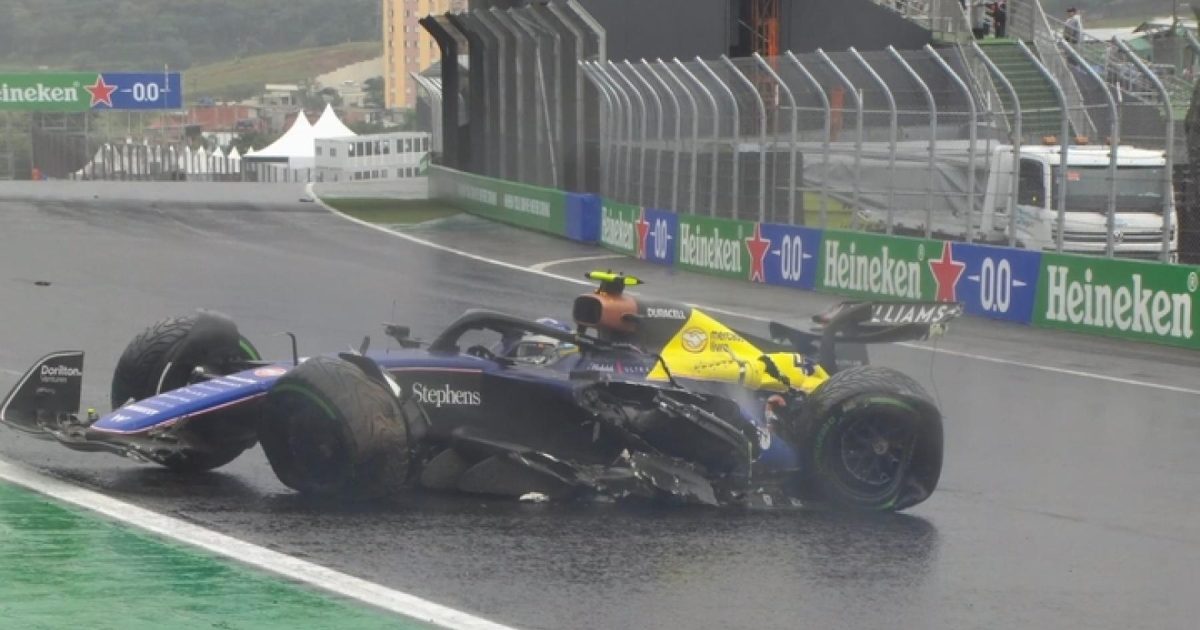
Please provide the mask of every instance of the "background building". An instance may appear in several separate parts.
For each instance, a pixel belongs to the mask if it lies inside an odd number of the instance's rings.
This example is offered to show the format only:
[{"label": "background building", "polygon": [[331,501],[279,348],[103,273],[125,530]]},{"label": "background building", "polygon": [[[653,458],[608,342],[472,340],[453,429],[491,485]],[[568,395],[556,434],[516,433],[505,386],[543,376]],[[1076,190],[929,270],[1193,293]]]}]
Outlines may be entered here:
[{"label": "background building", "polygon": [[417,86],[410,76],[410,72],[420,72],[439,59],[440,54],[434,40],[418,24],[418,20],[425,15],[465,10],[467,0],[382,0],[384,56],[385,99],[387,108],[406,108],[415,106]]}]

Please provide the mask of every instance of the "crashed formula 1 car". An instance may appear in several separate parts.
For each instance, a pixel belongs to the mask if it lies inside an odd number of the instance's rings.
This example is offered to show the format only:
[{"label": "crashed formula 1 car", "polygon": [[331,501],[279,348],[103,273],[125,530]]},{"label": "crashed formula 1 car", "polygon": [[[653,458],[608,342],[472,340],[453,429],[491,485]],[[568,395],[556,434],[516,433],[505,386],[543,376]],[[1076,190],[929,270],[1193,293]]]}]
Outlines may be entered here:
[{"label": "crashed formula 1 car", "polygon": [[691,306],[632,295],[625,289],[641,281],[612,272],[592,272],[600,288],[575,299],[572,326],[479,310],[468,311],[429,343],[413,340],[404,326],[386,326],[400,349],[370,352],[365,339],[360,351],[300,360],[293,342],[291,361],[264,361],[228,318],[209,312],[158,322],[133,339],[119,360],[112,378],[111,413],[80,412],[83,352],[55,352],[37,361],[0,405],[0,422],[79,450],[112,452],[188,473],[218,468],[259,442],[280,481],[303,494],[370,499],[409,486],[520,498],[639,497],[718,505],[821,505],[870,510],[901,510],[923,501],[935,490],[942,466],[942,423],[936,404],[914,380],[894,370],[866,364],[865,344],[923,338],[962,312],[958,304],[848,302],[815,319],[813,331],[772,323],[765,337],[734,329]]}]

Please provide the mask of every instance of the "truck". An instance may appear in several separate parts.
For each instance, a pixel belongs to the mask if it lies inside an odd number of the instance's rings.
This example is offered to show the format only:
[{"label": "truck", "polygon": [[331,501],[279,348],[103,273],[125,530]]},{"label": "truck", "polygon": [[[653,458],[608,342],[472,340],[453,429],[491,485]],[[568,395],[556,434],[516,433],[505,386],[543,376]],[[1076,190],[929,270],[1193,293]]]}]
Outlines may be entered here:
[{"label": "truck", "polygon": [[[884,231],[890,219],[895,234],[926,235],[926,223],[933,238],[973,241],[1041,250],[1058,250],[1058,201],[1062,148],[1056,143],[1020,146],[1015,220],[1010,220],[1009,211],[1014,166],[1012,145],[978,141],[972,157],[968,141],[944,140],[937,142],[931,170],[928,141],[899,141],[893,161],[890,143],[865,142],[856,160],[853,147],[843,145],[828,156],[807,154],[804,160],[804,179],[807,187],[837,190],[839,198],[857,209],[855,219],[859,226]],[[1153,260],[1161,259],[1165,215],[1170,218],[1169,250],[1172,261],[1177,257],[1178,233],[1173,195],[1164,181],[1165,152],[1121,145],[1117,146],[1116,211],[1114,218],[1114,256]],[[1109,198],[1110,146],[1072,143],[1067,149],[1066,206],[1062,239],[1064,252],[1097,255],[1106,254]]]}]

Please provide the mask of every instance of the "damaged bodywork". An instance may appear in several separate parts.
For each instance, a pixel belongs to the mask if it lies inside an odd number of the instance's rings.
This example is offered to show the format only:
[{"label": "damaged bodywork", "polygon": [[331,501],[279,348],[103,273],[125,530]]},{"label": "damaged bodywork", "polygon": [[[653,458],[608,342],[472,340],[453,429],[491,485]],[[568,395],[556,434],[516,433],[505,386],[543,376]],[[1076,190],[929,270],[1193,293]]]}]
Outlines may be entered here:
[{"label": "damaged bodywork", "polygon": [[815,318],[809,331],[774,322],[762,336],[730,327],[699,309],[683,304],[634,296],[625,290],[641,281],[611,272],[592,272],[600,288],[576,299],[569,326],[482,310],[468,311],[430,342],[415,341],[406,327],[388,324],[386,331],[400,349],[373,353],[365,339],[359,351],[300,360],[294,349],[291,361],[264,361],[228,318],[210,312],[158,322],[133,340],[114,371],[110,414],[79,413],[83,352],[54,352],[36,363],[0,405],[0,421],[85,452],[102,449],[188,473],[218,468],[258,442],[282,483],[304,494],[366,499],[411,487],[538,500],[561,500],[593,497],[654,499],[710,505],[822,504],[856,509],[897,510],[922,502],[936,487],[942,463],[942,417],[928,395],[909,376],[867,363],[866,344],[923,338],[962,312],[957,304],[844,303]]}]

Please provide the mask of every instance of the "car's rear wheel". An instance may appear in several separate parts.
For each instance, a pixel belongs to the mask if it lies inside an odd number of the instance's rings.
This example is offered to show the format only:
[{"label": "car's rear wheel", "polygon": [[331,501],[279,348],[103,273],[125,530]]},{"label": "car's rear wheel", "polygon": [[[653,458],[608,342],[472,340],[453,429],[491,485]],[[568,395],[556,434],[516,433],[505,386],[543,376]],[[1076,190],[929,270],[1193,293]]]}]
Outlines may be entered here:
[{"label": "car's rear wheel", "polygon": [[929,497],[937,486],[942,466],[943,431],[940,414],[931,398],[913,379],[892,369],[875,366],[863,366],[836,373],[809,397],[799,418],[786,427],[789,436],[808,451],[811,469],[809,490],[820,500],[845,508],[868,510],[901,510],[917,504]]},{"label": "car's rear wheel", "polygon": [[384,384],[372,378],[350,362],[334,357],[315,357],[303,363],[279,379],[269,392],[259,429],[259,440],[276,475],[285,485],[304,494],[353,499],[375,498],[395,491],[407,484],[413,460],[407,419],[398,402]]},{"label": "car's rear wheel", "polygon": [[[114,409],[132,401],[142,400],[164,392],[186,386],[195,369],[199,367],[213,374],[228,374],[241,362],[261,359],[256,349],[239,331],[232,320],[218,313],[203,311],[193,315],[162,320],[148,327],[127,345],[114,370],[109,399]],[[232,461],[256,443],[256,434],[245,410],[240,406],[226,410],[211,412],[193,420],[194,425],[181,429],[181,438],[195,447],[183,452],[171,451],[167,455],[152,457],[156,462],[172,470],[183,473],[201,472],[218,468]],[[190,435],[194,431],[204,435]]]}]

